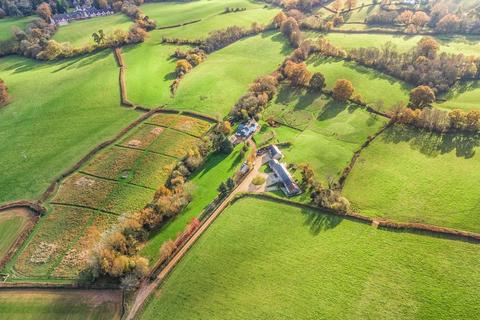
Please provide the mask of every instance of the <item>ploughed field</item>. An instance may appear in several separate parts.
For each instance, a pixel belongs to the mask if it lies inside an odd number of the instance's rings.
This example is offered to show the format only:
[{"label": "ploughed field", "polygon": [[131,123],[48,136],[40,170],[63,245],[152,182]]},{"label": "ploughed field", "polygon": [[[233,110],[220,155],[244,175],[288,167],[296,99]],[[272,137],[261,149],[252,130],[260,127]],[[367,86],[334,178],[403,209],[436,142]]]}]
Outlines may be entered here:
[{"label": "ploughed field", "polygon": [[237,201],[221,215],[180,262],[172,273],[151,297],[141,314],[140,319],[256,319],[260,318],[289,319],[327,318],[332,319],[359,318],[375,318],[390,319],[407,318],[428,319],[475,318],[479,313],[479,297],[475,288],[480,284],[477,258],[480,248],[475,244],[418,234],[380,230],[364,224],[321,213],[264,200],[246,198]]}]

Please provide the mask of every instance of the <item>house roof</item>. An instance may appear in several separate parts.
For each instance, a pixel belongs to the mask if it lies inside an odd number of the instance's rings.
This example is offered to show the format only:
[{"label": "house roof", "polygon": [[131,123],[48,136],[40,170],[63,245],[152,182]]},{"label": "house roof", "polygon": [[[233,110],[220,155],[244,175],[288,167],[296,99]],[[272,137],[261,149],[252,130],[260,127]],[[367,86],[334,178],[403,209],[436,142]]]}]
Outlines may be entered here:
[{"label": "house roof", "polygon": [[282,183],[286,189],[288,194],[291,195],[300,192],[300,190],[296,183],[294,181],[288,170],[285,166],[285,165],[281,163],[274,159],[268,162],[270,167],[278,176],[282,182]]},{"label": "house roof", "polygon": [[271,145],[269,149],[270,155],[273,157],[277,155],[278,154],[282,156],[283,155],[279,148],[275,145]]}]

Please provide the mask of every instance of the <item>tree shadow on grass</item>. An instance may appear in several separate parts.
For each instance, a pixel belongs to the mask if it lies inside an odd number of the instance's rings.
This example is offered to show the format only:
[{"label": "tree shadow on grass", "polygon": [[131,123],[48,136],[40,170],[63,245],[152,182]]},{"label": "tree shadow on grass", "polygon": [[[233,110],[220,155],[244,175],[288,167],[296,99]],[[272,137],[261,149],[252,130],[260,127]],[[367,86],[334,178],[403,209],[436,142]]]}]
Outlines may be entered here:
[{"label": "tree shadow on grass", "polygon": [[335,118],[336,117],[342,112],[346,110],[350,113],[353,113],[358,107],[357,105],[340,102],[333,100],[331,100],[326,104],[323,112],[318,116],[317,120],[320,121],[324,121]]},{"label": "tree shadow on grass", "polygon": [[480,89],[480,81],[474,81],[464,81],[459,83],[453,88],[444,94],[440,97],[443,100],[448,100],[455,99],[459,96],[467,92],[472,91],[479,89]]},{"label": "tree shadow on grass", "polygon": [[173,81],[175,78],[176,80],[177,75],[176,77],[176,72],[173,71],[169,73],[164,76],[164,80]]},{"label": "tree shadow on grass", "polygon": [[[284,55],[285,55],[289,54],[292,50],[292,49],[288,41],[284,35],[280,33],[277,33],[270,39],[275,42],[280,42],[282,43],[282,47],[280,53]],[[269,32],[265,32],[261,34],[263,38],[269,37],[272,34]]]},{"label": "tree shadow on grass", "polygon": [[408,142],[411,148],[421,153],[430,157],[435,157],[439,155],[455,152],[455,156],[467,159],[472,158],[475,154],[475,149],[480,146],[480,136],[477,134],[446,133],[442,134],[398,125],[386,130],[382,136],[383,141],[387,143],[391,143]]},{"label": "tree shadow on grass", "polygon": [[304,225],[309,226],[310,232],[314,235],[318,235],[322,231],[324,231],[335,228],[337,226],[343,221],[343,218],[333,215],[318,212],[311,210],[306,209],[302,209],[301,212],[305,217]]}]

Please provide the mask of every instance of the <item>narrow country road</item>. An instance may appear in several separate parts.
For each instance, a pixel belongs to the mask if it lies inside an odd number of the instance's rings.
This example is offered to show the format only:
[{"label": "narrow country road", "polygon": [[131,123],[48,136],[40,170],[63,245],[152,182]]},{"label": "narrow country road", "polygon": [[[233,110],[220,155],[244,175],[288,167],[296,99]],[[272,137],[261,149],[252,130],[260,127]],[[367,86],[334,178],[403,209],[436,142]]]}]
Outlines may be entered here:
[{"label": "narrow country road", "polygon": [[243,180],[224,200],[220,205],[207,219],[162,270],[154,281],[151,282],[147,279],[142,282],[138,290],[133,304],[124,318],[126,320],[133,320],[147,299],[172,270],[175,266],[193,245],[196,241],[207,229],[220,214],[225,209],[237,193],[247,191],[250,184],[262,165],[263,157],[256,157],[253,168]]}]

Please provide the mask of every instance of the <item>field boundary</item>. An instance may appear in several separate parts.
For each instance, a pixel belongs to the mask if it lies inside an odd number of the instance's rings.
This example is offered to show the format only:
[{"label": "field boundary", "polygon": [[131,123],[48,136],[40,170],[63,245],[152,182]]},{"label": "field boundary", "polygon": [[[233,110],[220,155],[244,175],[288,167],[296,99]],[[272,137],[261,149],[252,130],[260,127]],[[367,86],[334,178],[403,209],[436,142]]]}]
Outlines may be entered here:
[{"label": "field boundary", "polygon": [[338,188],[340,191],[343,190],[346,180],[351,172],[361,154],[364,149],[368,147],[371,143],[387,129],[392,126],[395,122],[390,121],[383,127],[373,135],[368,137],[366,141],[361,145],[359,149],[355,151],[349,163],[344,169],[338,180]]},{"label": "field boundary", "polygon": [[98,152],[115,143],[123,137],[124,135],[147,119],[154,114],[161,113],[161,109],[153,109],[146,113],[141,116],[124,128],[111,139],[105,141],[96,146],[81,159],[70,168],[65,171],[56,178],[49,186],[40,197],[39,201],[44,202],[54,193],[58,186],[60,182],[68,176],[79,170],[81,166],[93,158]]},{"label": "field boundary", "polygon": [[4,204],[0,206],[0,212],[9,210],[14,209],[27,209],[31,214],[29,221],[23,228],[19,235],[8,249],[4,257],[0,259],[0,271],[4,266],[16,253],[23,243],[28,237],[33,230],[38,221],[40,217],[46,210],[43,206],[37,203],[22,200]]},{"label": "field boundary", "polygon": [[157,27],[156,30],[160,30],[169,29],[175,28],[192,24],[197,23],[203,20],[201,19],[195,19],[197,20],[188,21],[183,23],[172,25],[160,27]]},{"label": "field boundary", "polygon": [[301,203],[268,194],[248,193],[240,193],[242,194],[237,194],[230,204],[242,198],[249,197],[267,200],[294,206],[301,208],[305,208],[334,215],[366,224],[369,224],[377,228],[392,231],[404,231],[412,233],[425,233],[426,235],[439,236],[448,239],[480,243],[480,234],[451,228],[435,226],[430,224],[398,222],[387,219],[378,219],[360,214],[355,212],[350,213],[334,210],[329,208],[319,207],[314,205]]},{"label": "field boundary", "polygon": [[128,99],[127,91],[126,78],[126,65],[124,59],[123,60],[122,50],[120,47],[116,47],[113,51],[114,53],[115,59],[119,68],[119,81],[120,89],[121,105],[128,107],[135,108],[136,110],[137,106]]}]

